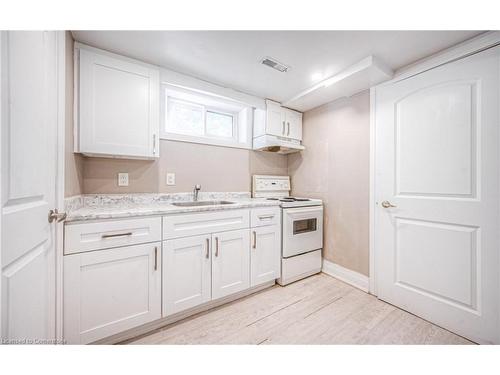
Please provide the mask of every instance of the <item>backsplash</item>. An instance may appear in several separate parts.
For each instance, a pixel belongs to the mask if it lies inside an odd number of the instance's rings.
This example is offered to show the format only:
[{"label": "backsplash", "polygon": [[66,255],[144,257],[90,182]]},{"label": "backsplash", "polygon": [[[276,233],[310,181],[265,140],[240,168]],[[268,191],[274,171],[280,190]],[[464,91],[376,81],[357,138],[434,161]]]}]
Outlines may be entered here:
[{"label": "backsplash", "polygon": [[[287,155],[259,152],[250,150],[173,141],[161,140],[160,159],[153,161],[84,157],[81,166],[81,181],[74,180],[74,184],[80,184],[79,189],[66,184],[66,195],[70,196],[72,192],[79,191],[83,194],[119,194],[142,193],[173,193],[190,192],[195,184],[201,184],[202,191],[251,191],[251,175],[256,174],[287,175]],[[129,176],[129,186],[121,187],[117,185],[117,176],[118,172],[127,172]],[[166,173],[176,173],[176,185],[172,186],[166,185]]]}]

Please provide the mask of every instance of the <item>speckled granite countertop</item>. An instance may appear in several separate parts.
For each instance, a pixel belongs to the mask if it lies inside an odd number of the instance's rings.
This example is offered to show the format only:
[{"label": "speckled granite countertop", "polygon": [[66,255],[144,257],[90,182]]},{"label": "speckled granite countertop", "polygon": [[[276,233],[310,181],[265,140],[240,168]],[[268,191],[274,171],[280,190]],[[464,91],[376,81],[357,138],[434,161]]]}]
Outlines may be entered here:
[{"label": "speckled granite countertop", "polygon": [[84,195],[67,198],[65,201],[65,208],[67,215],[66,222],[70,222],[144,216],[213,211],[258,207],[279,206],[279,201],[271,201],[260,198],[252,198],[249,192],[223,193],[199,192],[198,201],[205,201],[224,200],[234,202],[234,204],[185,207],[176,206],[171,203],[177,202],[192,201],[193,193],[161,194],[125,194],[93,195]]}]

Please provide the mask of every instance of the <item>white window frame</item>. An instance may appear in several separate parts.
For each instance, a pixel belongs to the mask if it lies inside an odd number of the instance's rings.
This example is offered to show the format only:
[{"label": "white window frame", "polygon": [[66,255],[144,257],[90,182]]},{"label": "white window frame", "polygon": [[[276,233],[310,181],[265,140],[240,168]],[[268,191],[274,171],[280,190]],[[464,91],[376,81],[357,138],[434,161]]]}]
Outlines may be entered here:
[{"label": "white window frame", "polygon": [[[246,121],[240,121],[246,116],[240,116],[245,110],[253,112],[253,108],[240,103],[231,104],[231,108],[238,108],[233,111],[222,107],[229,100],[221,99],[217,96],[213,96],[209,101],[216,104],[220,102],[222,106],[204,104],[201,99],[199,103],[193,100],[188,100],[176,96],[175,92],[177,88],[171,90],[167,84],[161,84],[161,126],[160,137],[161,139],[203,144],[237,148],[252,149],[252,137],[253,119],[246,117]],[[204,135],[195,135],[187,133],[179,133],[168,131],[167,126],[169,101],[171,100],[194,106],[203,108],[203,117]],[[223,137],[210,135],[207,131],[206,113],[209,112],[231,116],[233,121],[233,131],[232,137]],[[200,94],[194,90],[190,93],[195,96],[204,97],[209,97],[209,94]],[[191,92],[189,90],[182,88],[181,92]]]}]

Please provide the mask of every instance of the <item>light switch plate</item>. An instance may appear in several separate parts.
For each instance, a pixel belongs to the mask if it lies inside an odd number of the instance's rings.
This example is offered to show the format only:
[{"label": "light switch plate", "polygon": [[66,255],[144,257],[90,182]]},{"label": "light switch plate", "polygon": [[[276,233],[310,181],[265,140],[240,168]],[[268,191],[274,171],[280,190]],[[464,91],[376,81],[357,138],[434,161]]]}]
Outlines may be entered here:
[{"label": "light switch plate", "polygon": [[175,185],[175,173],[167,173],[166,176],[166,185],[172,186]]},{"label": "light switch plate", "polygon": [[118,173],[118,186],[128,186],[129,184],[129,177],[128,173]]}]

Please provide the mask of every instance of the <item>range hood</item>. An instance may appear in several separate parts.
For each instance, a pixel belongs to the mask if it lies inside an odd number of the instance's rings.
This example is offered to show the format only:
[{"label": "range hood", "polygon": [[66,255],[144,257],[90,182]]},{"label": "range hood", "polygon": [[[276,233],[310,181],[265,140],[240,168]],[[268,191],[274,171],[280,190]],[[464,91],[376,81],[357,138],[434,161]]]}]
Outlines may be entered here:
[{"label": "range hood", "polygon": [[253,139],[253,148],[254,150],[271,152],[281,154],[287,154],[301,151],[306,148],[300,144],[300,141],[271,135],[263,135]]}]

